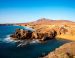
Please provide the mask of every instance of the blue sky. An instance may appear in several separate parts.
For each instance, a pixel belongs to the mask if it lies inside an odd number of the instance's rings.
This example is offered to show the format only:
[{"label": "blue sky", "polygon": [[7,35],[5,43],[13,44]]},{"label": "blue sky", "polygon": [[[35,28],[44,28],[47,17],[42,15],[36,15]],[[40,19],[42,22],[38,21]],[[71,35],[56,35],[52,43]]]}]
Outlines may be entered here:
[{"label": "blue sky", "polygon": [[28,22],[37,20],[41,18],[45,18],[57,20],[63,19],[61,20],[68,20],[75,21],[75,0],[0,0],[0,23],[23,23],[21,22],[25,23],[23,22]]}]

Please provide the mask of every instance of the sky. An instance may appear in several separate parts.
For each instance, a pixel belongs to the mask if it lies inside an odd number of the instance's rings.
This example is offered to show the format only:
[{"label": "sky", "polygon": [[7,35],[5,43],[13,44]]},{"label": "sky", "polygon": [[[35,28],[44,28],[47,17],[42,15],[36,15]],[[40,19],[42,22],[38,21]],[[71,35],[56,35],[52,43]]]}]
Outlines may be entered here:
[{"label": "sky", "polygon": [[56,20],[62,20],[60,19],[65,20],[75,21],[75,0],[0,0],[0,23],[21,23],[33,21],[37,20],[41,18],[44,18]]}]

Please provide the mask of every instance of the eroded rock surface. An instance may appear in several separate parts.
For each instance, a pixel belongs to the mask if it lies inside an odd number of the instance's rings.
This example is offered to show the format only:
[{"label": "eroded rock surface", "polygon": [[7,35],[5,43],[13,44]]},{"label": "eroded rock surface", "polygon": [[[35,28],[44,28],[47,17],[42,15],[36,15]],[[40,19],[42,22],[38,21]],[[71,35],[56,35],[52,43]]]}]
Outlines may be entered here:
[{"label": "eroded rock surface", "polygon": [[[41,41],[46,41],[47,40],[54,39],[56,37],[57,33],[56,31],[52,29],[47,31],[45,30],[41,32],[33,31],[25,30],[21,29],[17,29],[14,34],[13,33],[10,37],[15,40],[23,40],[28,39],[32,40],[33,39],[37,39]],[[44,33],[44,31],[45,31],[45,32]]]}]

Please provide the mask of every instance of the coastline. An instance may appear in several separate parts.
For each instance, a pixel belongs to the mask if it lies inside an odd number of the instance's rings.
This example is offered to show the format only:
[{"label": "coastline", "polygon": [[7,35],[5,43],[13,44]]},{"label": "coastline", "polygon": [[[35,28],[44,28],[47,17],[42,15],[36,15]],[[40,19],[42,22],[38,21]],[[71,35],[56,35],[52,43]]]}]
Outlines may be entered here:
[{"label": "coastline", "polygon": [[71,42],[69,43],[63,44],[63,45],[58,48],[57,48],[53,51],[49,53],[47,53],[49,54],[40,58],[75,58],[75,42]]}]

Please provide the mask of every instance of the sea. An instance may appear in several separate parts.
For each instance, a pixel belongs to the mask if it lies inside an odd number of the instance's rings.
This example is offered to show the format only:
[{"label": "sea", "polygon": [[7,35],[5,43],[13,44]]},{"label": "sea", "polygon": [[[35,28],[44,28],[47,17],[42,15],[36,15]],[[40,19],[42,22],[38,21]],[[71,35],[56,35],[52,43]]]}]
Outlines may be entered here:
[{"label": "sea", "polygon": [[21,28],[19,29],[32,30],[31,28],[21,26],[13,25],[7,25],[5,26],[0,26],[0,58],[38,58],[43,56],[54,50],[64,44],[71,41],[67,40],[63,40],[65,39],[61,40],[55,40],[57,39],[50,40],[44,43],[37,43],[37,42],[25,45],[26,46],[18,47],[19,43],[18,43],[14,41],[10,38],[10,35],[14,33],[16,29]]}]

